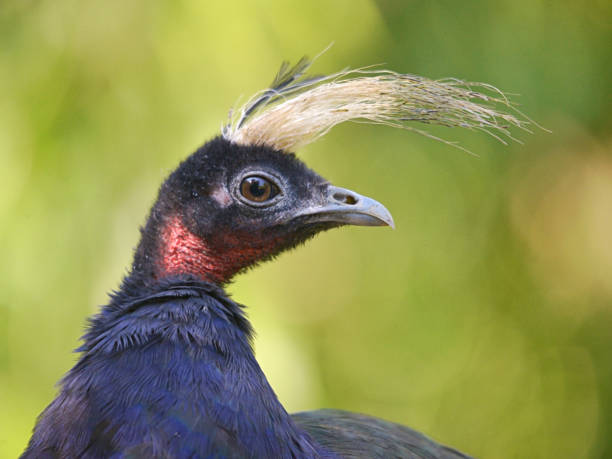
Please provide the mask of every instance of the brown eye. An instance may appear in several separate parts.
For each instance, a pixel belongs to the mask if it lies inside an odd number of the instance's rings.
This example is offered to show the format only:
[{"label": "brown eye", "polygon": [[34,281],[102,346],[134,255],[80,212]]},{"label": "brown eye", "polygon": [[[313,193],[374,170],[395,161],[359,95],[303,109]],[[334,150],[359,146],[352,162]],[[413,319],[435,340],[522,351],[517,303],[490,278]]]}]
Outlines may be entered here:
[{"label": "brown eye", "polygon": [[252,202],[257,203],[263,203],[271,199],[278,194],[279,191],[276,185],[266,178],[259,176],[251,176],[246,178],[241,182],[240,191],[243,197]]}]

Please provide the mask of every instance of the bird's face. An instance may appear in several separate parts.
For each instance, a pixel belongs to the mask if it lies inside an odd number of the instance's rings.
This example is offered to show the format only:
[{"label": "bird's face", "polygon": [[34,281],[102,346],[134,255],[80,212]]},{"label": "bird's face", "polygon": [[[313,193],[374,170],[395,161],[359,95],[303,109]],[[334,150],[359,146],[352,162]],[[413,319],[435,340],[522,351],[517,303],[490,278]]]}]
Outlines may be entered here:
[{"label": "bird's face", "polygon": [[158,206],[165,218],[160,240],[160,273],[189,273],[223,284],[235,273],[257,262],[271,257],[308,239],[320,231],[343,225],[393,226],[392,216],[380,203],[351,191],[333,186],[290,154],[263,147],[248,147],[232,144],[222,139],[214,139],[182,163],[161,188]]}]

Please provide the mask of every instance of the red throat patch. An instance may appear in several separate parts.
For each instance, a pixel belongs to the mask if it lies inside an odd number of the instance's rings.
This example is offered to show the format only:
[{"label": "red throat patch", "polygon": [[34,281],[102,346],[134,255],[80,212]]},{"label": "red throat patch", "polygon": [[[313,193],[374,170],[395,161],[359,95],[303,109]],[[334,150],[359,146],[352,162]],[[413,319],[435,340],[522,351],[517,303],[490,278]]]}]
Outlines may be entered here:
[{"label": "red throat patch", "polygon": [[248,241],[237,238],[229,242],[224,250],[216,250],[204,240],[193,233],[186,227],[177,215],[168,220],[161,233],[160,244],[160,256],[158,266],[160,271],[158,275],[163,276],[183,274],[191,274],[209,282],[220,284],[227,282],[234,274],[258,259],[266,252],[266,248],[250,246]]}]

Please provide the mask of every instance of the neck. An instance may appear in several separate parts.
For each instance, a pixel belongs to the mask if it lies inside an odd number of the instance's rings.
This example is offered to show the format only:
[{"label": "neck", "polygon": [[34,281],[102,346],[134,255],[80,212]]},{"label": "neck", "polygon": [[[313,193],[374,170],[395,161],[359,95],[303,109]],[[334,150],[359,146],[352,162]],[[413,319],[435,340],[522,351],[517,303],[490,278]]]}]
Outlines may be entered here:
[{"label": "neck", "polygon": [[141,279],[147,285],[166,278],[181,275],[191,275],[203,281],[219,285],[224,285],[240,270],[256,261],[264,252],[264,248],[247,246],[243,241],[231,240],[231,235],[226,235],[223,241],[223,247],[214,244],[209,240],[195,234],[185,223],[179,215],[173,214],[158,216],[154,209],[142,233],[141,240],[136,252],[132,270],[133,277]]},{"label": "neck", "polygon": [[[127,410],[131,404],[143,404],[143,398],[154,400],[161,428],[175,429],[175,419],[180,420],[180,429],[188,429],[192,438],[206,438],[211,452],[227,448],[228,455],[263,457],[330,457],[308,435],[296,426],[277,398],[254,357],[250,343],[250,326],[239,305],[230,300],[219,288],[186,276],[159,281],[154,288],[144,290],[130,284],[129,277],[112,300],[93,321],[85,338],[83,364],[106,362],[111,356],[120,354],[123,362],[131,368],[130,373],[138,384],[124,384],[127,392],[113,398],[113,407],[118,414]],[[83,380],[74,369],[64,383]],[[95,381],[101,387],[109,387],[109,380]],[[160,362],[173,362],[166,367]],[[149,362],[156,362],[152,368]],[[168,387],[174,387],[171,394]]]},{"label": "neck", "polygon": [[158,234],[157,261],[157,277],[163,277],[184,274],[191,274],[203,280],[219,284],[225,283],[234,273],[235,268],[230,261],[220,257],[206,241],[196,235],[187,228],[178,216],[172,216],[165,222]]}]

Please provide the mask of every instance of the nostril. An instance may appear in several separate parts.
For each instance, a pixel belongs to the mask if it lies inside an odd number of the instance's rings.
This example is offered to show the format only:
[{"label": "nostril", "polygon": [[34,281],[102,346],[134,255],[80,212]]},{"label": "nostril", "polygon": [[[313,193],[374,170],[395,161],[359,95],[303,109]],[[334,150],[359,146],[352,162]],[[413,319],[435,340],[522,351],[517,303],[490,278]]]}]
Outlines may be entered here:
[{"label": "nostril", "polygon": [[357,204],[357,199],[353,196],[348,194],[342,193],[336,193],[332,196],[335,200],[348,205],[353,205]]}]

